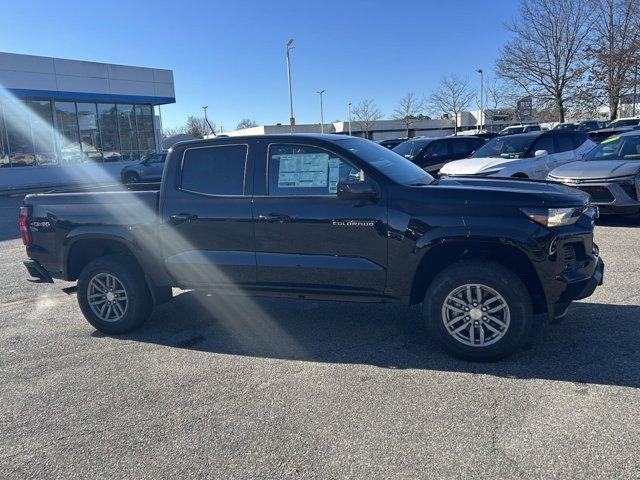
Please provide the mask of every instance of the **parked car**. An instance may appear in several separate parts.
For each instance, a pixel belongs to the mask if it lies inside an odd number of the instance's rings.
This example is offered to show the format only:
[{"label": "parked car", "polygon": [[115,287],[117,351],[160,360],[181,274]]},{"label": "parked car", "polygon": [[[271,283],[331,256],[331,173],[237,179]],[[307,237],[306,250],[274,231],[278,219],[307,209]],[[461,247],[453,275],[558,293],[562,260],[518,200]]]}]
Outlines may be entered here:
[{"label": "parked car", "polygon": [[617,135],[637,129],[640,129],[640,118],[622,118],[609,122],[606,128],[590,131],[589,136],[594,142],[599,143],[613,135]]},{"label": "parked car", "polygon": [[478,148],[485,143],[485,139],[473,136],[466,135],[464,136],[456,136],[437,138],[417,138],[406,141],[395,147],[393,151],[406,158],[435,176],[443,165],[453,160],[465,158]]},{"label": "parked car", "polygon": [[390,139],[382,140],[378,142],[377,143],[389,149],[393,149],[394,148],[398,145],[408,140],[406,139],[408,138],[398,138],[394,139]]},{"label": "parked car", "polygon": [[580,121],[578,124],[577,130],[581,131],[585,131],[587,132],[600,129],[605,127],[604,126],[605,122],[603,122],[595,120],[583,120],[585,121]]},{"label": "parked car", "polygon": [[166,152],[150,154],[140,161],[124,167],[121,171],[121,179],[123,183],[131,184],[145,182],[157,182],[161,180],[165,161],[167,154]]},{"label": "parked car", "polygon": [[502,136],[490,140],[473,153],[469,158],[448,163],[440,171],[440,175],[473,175],[541,179],[545,179],[550,171],[560,165],[580,159],[596,145],[588,138],[585,132],[552,130],[543,132]]},{"label": "parked car", "polygon": [[585,156],[583,161],[574,162],[558,167],[550,172],[548,179],[575,187],[591,195],[592,204],[598,205],[603,214],[619,214],[640,217],[640,131],[636,130],[606,139]]},{"label": "parked car", "polygon": [[567,122],[563,123],[558,123],[558,124],[554,126],[552,130],[574,130],[578,129],[578,125],[576,123],[570,122]]},{"label": "parked car", "polygon": [[[125,333],[138,327],[149,317],[153,306],[170,300],[173,287],[230,295],[267,295],[293,298],[422,304],[424,320],[432,335],[453,355],[472,360],[495,360],[516,351],[529,337],[535,313],[555,318],[564,315],[572,300],[588,297],[602,281],[604,265],[593,242],[593,224],[596,213],[585,193],[562,185],[486,178],[437,180],[406,159],[366,139],[342,136],[302,134],[221,138],[179,143],[169,153],[160,191],[27,195],[20,210],[19,228],[29,259],[24,263],[30,275],[46,283],[55,278],[78,282],[77,297],[81,311],[92,327],[109,334]],[[229,318],[251,312],[250,302],[242,312],[227,311]]]},{"label": "parked car", "polygon": [[542,130],[540,125],[534,124],[528,125],[516,125],[507,127],[500,131],[498,135],[510,135],[524,133],[534,132]]}]

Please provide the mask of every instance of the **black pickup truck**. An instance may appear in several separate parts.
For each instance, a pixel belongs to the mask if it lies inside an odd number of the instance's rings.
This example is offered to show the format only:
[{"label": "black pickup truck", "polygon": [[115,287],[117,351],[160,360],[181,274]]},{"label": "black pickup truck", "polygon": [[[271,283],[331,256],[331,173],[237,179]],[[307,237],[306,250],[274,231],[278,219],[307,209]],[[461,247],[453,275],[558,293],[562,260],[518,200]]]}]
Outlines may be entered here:
[{"label": "black pickup truck", "polygon": [[366,139],[333,135],[288,134],[214,139],[180,143],[169,152],[159,191],[119,191],[27,195],[20,210],[19,224],[29,259],[24,263],[33,278],[50,282],[54,278],[78,282],[77,294],[80,308],[91,325],[105,333],[120,334],[142,325],[154,306],[170,299],[172,287],[228,294],[283,296],[297,298],[422,304],[428,330],[454,355],[471,360],[493,360],[511,353],[525,341],[531,329],[533,315],[544,313],[551,319],[562,317],[573,300],[588,297],[602,281],[603,265],[592,237],[597,208],[591,207],[587,195],[570,187],[542,182],[476,177],[437,180],[408,160]]}]

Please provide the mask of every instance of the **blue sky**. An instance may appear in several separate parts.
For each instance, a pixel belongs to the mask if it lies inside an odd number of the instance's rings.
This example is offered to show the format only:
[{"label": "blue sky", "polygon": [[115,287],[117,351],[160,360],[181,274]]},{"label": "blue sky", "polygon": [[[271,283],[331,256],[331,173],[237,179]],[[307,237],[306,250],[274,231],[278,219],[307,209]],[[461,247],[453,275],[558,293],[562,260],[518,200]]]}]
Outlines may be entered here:
[{"label": "blue sky", "polygon": [[518,2],[514,0],[473,1],[469,0],[394,2],[349,0],[335,1],[170,1],[55,1],[26,0],[22,2],[3,0],[0,50],[4,51],[173,69],[177,103],[163,107],[164,126],[182,125],[189,114],[202,115],[201,105],[208,105],[209,118],[226,129],[233,129],[239,120],[247,116],[260,123],[288,123],[288,100],[284,45],[289,37],[296,39],[292,59],[295,115],[299,123],[319,122],[319,100],[316,91],[325,89],[325,122],[347,118],[347,102],[356,103],[365,97],[373,98],[386,116],[391,115],[399,98],[409,90],[424,95],[433,90],[444,75],[458,74],[478,83],[477,67],[490,74],[499,48],[509,37],[503,24],[517,13]]}]

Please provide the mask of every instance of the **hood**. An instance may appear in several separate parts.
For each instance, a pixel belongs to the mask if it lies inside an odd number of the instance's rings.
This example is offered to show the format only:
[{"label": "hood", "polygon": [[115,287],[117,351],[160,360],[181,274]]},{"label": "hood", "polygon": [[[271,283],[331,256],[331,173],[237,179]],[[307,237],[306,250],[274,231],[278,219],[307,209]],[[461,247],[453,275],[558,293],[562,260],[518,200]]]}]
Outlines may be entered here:
[{"label": "hood", "polygon": [[557,167],[548,174],[555,179],[599,179],[637,175],[640,171],[640,160],[618,160],[596,161],[581,161],[573,162]]},{"label": "hood", "polygon": [[473,190],[474,198],[483,198],[485,202],[498,204],[503,203],[515,204],[520,207],[545,206],[553,207],[574,206],[583,205],[589,202],[589,195],[577,189],[561,184],[542,181],[516,180],[508,178],[490,177],[445,177],[437,180],[437,185],[446,188],[454,188],[468,191],[462,196],[469,198],[469,190]]},{"label": "hood", "polygon": [[482,157],[478,158],[469,158],[450,162],[444,165],[440,171],[441,174],[452,175],[472,175],[484,173],[503,168],[512,165],[513,163],[522,160],[519,158],[510,159],[495,157]]}]

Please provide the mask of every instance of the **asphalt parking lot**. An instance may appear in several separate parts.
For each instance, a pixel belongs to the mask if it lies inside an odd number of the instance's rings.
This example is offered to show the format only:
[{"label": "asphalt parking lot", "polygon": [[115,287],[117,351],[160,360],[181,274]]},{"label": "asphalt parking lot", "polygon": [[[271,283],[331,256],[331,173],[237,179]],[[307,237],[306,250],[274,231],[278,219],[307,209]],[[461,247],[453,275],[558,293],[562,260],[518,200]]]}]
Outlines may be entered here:
[{"label": "asphalt parking lot", "polygon": [[505,361],[492,364],[470,364],[447,357],[425,335],[417,307],[260,299],[254,300],[205,298],[186,291],[158,309],[143,330],[119,338],[100,335],[81,317],[74,294],[61,291],[67,284],[28,284],[21,262],[25,253],[16,228],[17,199],[0,197],[0,478],[171,478],[200,477],[223,478],[639,478],[640,469],[640,224],[602,220],[595,234],[606,264],[605,283],[592,297],[574,305],[563,323],[540,330],[531,347]]}]

